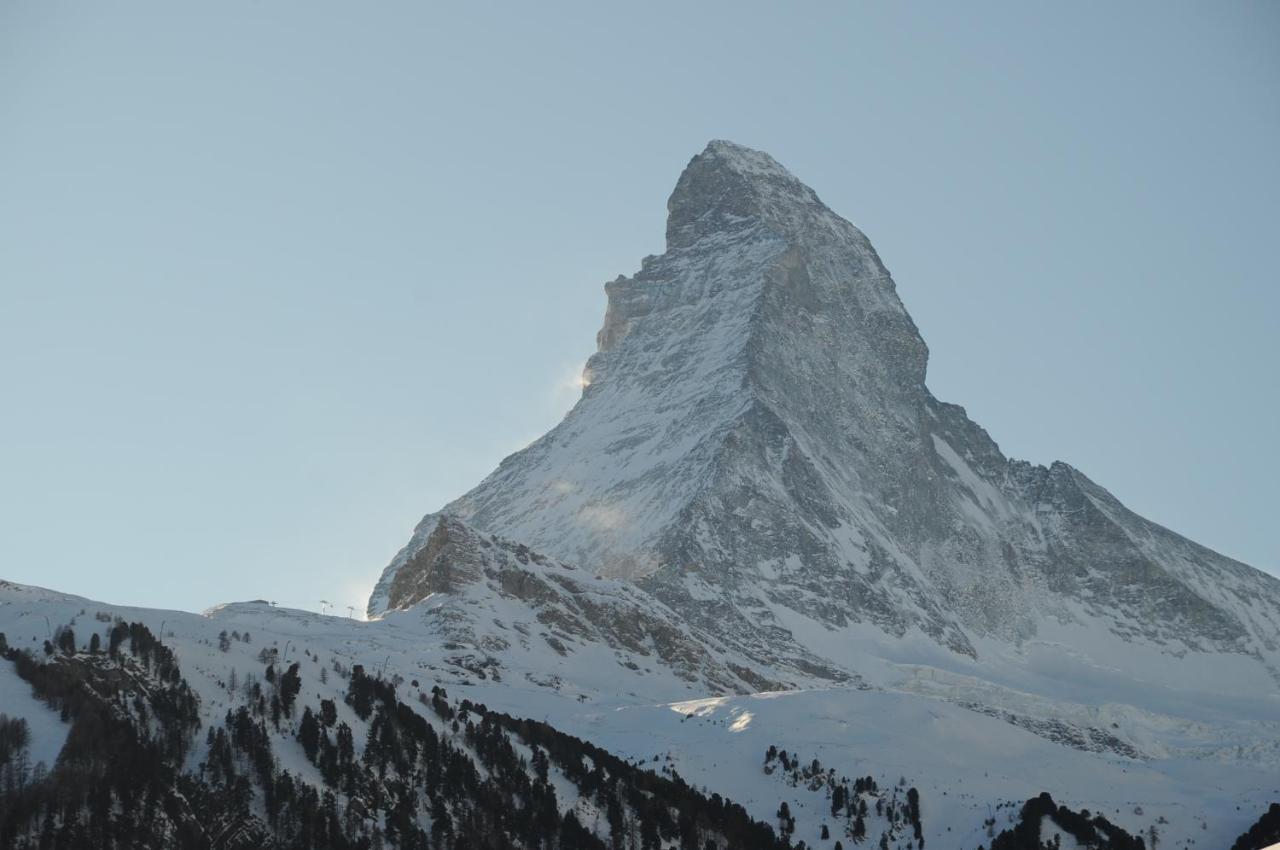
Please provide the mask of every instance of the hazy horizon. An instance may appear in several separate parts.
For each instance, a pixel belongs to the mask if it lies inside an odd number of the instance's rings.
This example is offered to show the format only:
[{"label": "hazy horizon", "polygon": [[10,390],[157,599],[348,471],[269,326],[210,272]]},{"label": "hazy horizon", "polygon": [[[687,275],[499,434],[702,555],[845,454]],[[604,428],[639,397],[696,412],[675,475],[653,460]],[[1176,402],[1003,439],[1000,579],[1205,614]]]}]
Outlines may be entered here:
[{"label": "hazy horizon", "polygon": [[872,239],[930,349],[928,386],[942,400],[963,405],[1010,457],[1071,463],[1139,514],[1226,555],[1280,575],[1272,483],[1280,478],[1273,371],[1280,360],[1280,305],[1269,238],[1280,217],[1280,10],[1260,4],[1051,9],[989,4],[963,9],[709,7],[608,11],[582,5],[572,16],[476,9],[232,3],[209,9],[12,4],[0,9],[0,317],[0,371],[7,405],[0,429],[0,577],[120,604],[193,610],[253,597],[318,611],[320,599],[357,607],[419,518],[473,486],[505,456],[545,432],[571,407],[604,310],[603,284],[661,250],[666,199],[686,162],[712,138],[728,138],[771,154]]}]

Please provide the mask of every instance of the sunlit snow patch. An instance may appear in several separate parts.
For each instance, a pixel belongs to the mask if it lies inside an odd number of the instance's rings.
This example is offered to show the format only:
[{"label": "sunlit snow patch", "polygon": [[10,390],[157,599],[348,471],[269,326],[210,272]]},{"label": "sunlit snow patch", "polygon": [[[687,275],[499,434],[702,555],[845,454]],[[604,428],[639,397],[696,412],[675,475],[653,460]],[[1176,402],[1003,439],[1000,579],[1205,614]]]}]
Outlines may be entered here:
[{"label": "sunlit snow patch", "polygon": [[714,713],[716,709],[728,701],[728,697],[713,697],[669,704],[669,708],[676,713],[701,717],[707,716]]}]

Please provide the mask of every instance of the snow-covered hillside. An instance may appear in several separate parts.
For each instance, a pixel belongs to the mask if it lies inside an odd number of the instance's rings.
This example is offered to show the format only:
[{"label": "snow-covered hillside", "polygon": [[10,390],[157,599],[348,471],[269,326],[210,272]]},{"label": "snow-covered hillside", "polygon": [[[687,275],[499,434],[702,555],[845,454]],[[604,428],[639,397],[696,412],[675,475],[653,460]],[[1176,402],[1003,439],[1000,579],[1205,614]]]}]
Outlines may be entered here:
[{"label": "snow-covered hillside", "polygon": [[[434,850],[492,847],[603,850],[607,847],[784,847],[771,828],[729,801],[632,764],[542,722],[521,688],[477,689],[453,668],[445,647],[422,648],[432,630],[387,622],[369,624],[250,603],[220,606],[203,616],[117,607],[0,581],[0,663],[7,687],[0,694],[0,847],[188,848],[231,850],[267,847]],[[552,704],[573,704],[571,697],[535,687]],[[502,706],[482,704],[480,693],[503,695]]]},{"label": "snow-covered hillside", "polygon": [[[792,839],[814,847],[851,846],[852,816],[832,816],[832,789],[842,781],[873,777],[877,790],[853,796],[868,803],[863,829],[872,842],[889,833],[892,846],[905,848],[913,832],[902,818],[908,789],[917,788],[926,846],[974,848],[1010,825],[1022,802],[1046,790],[1065,805],[1100,812],[1135,835],[1156,826],[1162,847],[1212,847],[1229,845],[1280,793],[1280,764],[1271,745],[1280,737],[1265,713],[1273,706],[1204,701],[1201,694],[1183,693],[1187,706],[1213,705],[1219,716],[1175,716],[1088,699],[1105,681],[1086,671],[1052,671],[1059,689],[1078,693],[1078,717],[1144,749],[1135,757],[1077,748],[962,703],[984,687],[942,668],[880,660],[881,684],[730,696],[708,696],[655,660],[646,673],[586,655],[575,675],[575,655],[512,656],[511,667],[466,669],[430,598],[371,623],[245,602],[220,606],[203,615],[129,608],[9,583],[0,586],[0,629],[11,647],[28,648],[43,658],[43,643],[70,624],[82,653],[93,633],[106,634],[116,620],[142,623],[175,650],[177,662],[198,700],[202,727],[185,766],[194,772],[208,755],[205,731],[223,724],[227,712],[248,704],[253,682],[263,686],[267,663],[279,673],[298,662],[298,709],[270,739],[280,767],[321,789],[325,781],[297,739],[301,708],[332,700],[362,753],[369,726],[343,700],[355,665],[392,684],[403,703],[431,718],[419,695],[443,686],[452,701],[466,699],[512,715],[542,721],[641,766],[741,803],[752,817],[777,827],[780,803],[787,802],[795,830]],[[32,753],[57,752],[67,728],[16,681],[0,695],[0,714],[34,715]],[[765,764],[770,747],[785,751],[794,768]],[[1023,712],[1032,718],[1042,697],[1014,691],[1023,701]],[[562,781],[556,786],[563,802],[579,799]],[[561,681],[524,674],[553,669]],[[579,812],[585,821],[593,810],[585,800]],[[1171,692],[1163,697],[1170,709],[1178,696]],[[823,824],[832,838],[820,839]]]}]

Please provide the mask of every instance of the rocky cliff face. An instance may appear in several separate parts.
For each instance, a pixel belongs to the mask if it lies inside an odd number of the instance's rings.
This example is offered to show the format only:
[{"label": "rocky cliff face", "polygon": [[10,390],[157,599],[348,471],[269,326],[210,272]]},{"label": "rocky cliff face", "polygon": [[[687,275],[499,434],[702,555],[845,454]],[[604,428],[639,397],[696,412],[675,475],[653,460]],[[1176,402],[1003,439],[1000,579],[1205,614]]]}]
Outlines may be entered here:
[{"label": "rocky cliff face", "polygon": [[439,639],[448,665],[484,680],[516,676],[544,687],[585,686],[594,674],[612,678],[622,688],[628,680],[648,677],[649,681],[634,686],[654,688],[664,694],[749,691],[792,687],[796,683],[782,679],[690,625],[682,617],[627,581],[603,578],[533,552],[527,547],[474,529],[453,516],[438,517],[423,546],[396,572],[387,597],[388,610],[421,616]]},{"label": "rocky cliff face", "polygon": [[[762,665],[820,678],[857,669],[852,635],[866,628],[890,641],[918,634],[962,657],[979,658],[984,644],[1019,647],[1058,625],[1172,655],[1208,651],[1253,660],[1275,676],[1280,640],[1280,582],[1135,516],[1082,474],[1061,462],[1046,468],[1009,460],[962,408],[936,400],[925,385],[928,350],[897,294],[894,282],[865,236],[766,154],[717,140],[689,163],[669,201],[666,253],[644,259],[639,273],[607,283],[608,307],[581,399],[563,422],[441,512],[603,575],[629,579],[689,625]],[[433,513],[387,569],[369,605],[373,615],[394,604],[404,568],[426,553],[439,519]]]}]

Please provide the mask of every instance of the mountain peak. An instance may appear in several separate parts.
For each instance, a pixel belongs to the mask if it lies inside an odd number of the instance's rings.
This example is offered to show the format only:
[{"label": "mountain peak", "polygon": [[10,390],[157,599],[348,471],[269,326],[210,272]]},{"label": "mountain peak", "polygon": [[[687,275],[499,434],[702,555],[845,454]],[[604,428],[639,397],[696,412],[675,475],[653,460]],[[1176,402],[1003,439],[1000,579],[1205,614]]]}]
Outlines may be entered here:
[{"label": "mountain peak", "polygon": [[746,175],[764,176],[769,175],[778,176],[792,180],[796,180],[788,170],[767,153],[728,140],[712,139],[695,159],[701,159]]},{"label": "mountain peak", "polygon": [[823,205],[816,193],[768,154],[725,140],[712,140],[685,168],[668,202],[667,242],[668,250],[691,245],[710,233],[740,229],[763,224],[781,235],[800,233],[818,217],[838,218]]}]

